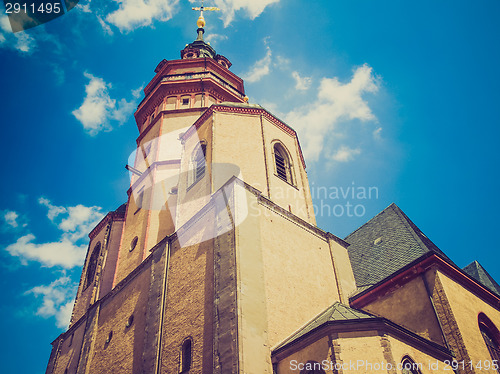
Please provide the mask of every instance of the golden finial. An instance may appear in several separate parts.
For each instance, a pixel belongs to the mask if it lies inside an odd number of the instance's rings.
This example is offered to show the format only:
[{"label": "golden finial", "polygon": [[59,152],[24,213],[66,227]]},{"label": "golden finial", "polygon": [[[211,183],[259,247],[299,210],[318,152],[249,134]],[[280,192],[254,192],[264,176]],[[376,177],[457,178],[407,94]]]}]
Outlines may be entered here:
[{"label": "golden finial", "polygon": [[206,23],[205,22],[204,18],[202,17],[204,16],[200,16],[197,21],[197,24],[198,28],[204,28]]}]

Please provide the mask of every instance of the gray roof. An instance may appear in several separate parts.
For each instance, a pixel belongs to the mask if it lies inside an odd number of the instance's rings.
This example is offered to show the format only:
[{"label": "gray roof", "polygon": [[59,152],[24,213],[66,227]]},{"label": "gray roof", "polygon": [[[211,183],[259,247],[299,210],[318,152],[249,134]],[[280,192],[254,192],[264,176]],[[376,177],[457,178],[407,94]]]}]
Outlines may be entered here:
[{"label": "gray roof", "polygon": [[463,271],[487,288],[498,295],[500,295],[500,287],[484,268],[481,265],[478,261],[473,261],[472,263],[463,268]]},{"label": "gray roof", "polygon": [[274,349],[276,350],[301,337],[320,326],[328,322],[345,321],[353,321],[376,318],[376,317],[360,310],[354,309],[338,302],[335,303],[317,316],[283,342],[277,347]]},{"label": "gray roof", "polygon": [[397,205],[393,203],[372,219],[345,238],[345,241],[349,243],[348,252],[356,282],[358,288],[376,284],[421,257],[431,252],[436,253],[452,264],[454,263],[411,221]]}]

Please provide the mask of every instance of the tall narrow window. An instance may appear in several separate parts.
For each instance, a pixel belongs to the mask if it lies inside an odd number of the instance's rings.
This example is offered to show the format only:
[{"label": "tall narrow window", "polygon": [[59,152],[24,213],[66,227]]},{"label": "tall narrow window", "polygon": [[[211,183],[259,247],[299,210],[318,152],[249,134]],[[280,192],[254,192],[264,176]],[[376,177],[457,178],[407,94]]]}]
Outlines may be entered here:
[{"label": "tall narrow window", "polygon": [[190,338],[186,339],[182,345],[181,350],[181,355],[180,360],[181,358],[180,367],[180,373],[188,373],[191,367],[192,355],[192,342]]},{"label": "tall narrow window", "polygon": [[101,243],[99,241],[95,246],[93,251],[91,255],[87,266],[87,270],[85,278],[84,289],[85,289],[91,284],[94,279],[97,268],[98,257],[99,257],[101,247]]},{"label": "tall narrow window", "polygon": [[279,144],[274,144],[274,155],[275,159],[276,175],[281,179],[293,185],[292,171],[289,157],[285,149]]},{"label": "tall narrow window", "polygon": [[[479,316],[479,326],[481,334],[490,354],[492,360],[498,360],[498,363],[500,363],[500,350],[498,338],[499,334],[497,329],[491,321],[482,312]],[[498,369],[497,372],[500,372]]]},{"label": "tall narrow window", "polygon": [[193,154],[191,163],[192,167],[191,175],[190,180],[188,184],[189,186],[197,182],[204,177],[206,170],[206,144],[201,144],[195,151]]}]

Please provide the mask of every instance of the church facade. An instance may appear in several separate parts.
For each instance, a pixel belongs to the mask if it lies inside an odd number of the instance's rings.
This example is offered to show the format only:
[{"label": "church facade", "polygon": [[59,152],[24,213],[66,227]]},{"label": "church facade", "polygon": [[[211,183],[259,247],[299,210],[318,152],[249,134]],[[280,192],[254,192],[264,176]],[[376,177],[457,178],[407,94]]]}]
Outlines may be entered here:
[{"label": "church facade", "polygon": [[89,235],[90,241],[69,328],[54,341],[46,374],[157,373],[270,373],[499,373],[500,288],[477,261],[460,270],[394,203],[343,240],[317,227],[304,160],[296,131],[261,106],[248,104],[242,80],[230,71],[231,62],[203,41],[204,21],[201,16],[198,22],[198,39],[181,50],[181,59],[160,62],[135,114],[139,133],[135,158],[127,167],[132,175],[127,202],[105,216]]}]

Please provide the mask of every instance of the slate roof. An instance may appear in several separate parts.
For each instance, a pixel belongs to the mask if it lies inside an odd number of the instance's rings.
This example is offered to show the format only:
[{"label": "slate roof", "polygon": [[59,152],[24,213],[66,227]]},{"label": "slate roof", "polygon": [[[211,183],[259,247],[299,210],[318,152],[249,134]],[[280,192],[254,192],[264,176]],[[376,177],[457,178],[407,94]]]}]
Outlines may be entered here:
[{"label": "slate roof", "polygon": [[345,241],[349,243],[348,252],[357,286],[362,289],[375,284],[388,277],[407,265],[430,252],[436,253],[455,266],[451,260],[411,221],[397,205],[393,203],[372,219],[345,238]]},{"label": "slate roof", "polygon": [[301,337],[320,326],[329,322],[344,321],[354,321],[377,318],[374,316],[360,310],[354,309],[338,302],[336,302],[320,314],[288,338],[277,347],[274,349],[276,350]]},{"label": "slate roof", "polygon": [[472,263],[463,268],[463,271],[487,288],[498,295],[500,295],[500,287],[484,268],[481,265],[478,261],[473,261]]}]

